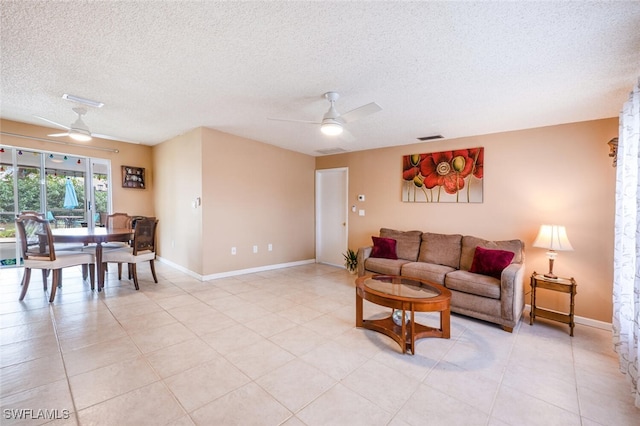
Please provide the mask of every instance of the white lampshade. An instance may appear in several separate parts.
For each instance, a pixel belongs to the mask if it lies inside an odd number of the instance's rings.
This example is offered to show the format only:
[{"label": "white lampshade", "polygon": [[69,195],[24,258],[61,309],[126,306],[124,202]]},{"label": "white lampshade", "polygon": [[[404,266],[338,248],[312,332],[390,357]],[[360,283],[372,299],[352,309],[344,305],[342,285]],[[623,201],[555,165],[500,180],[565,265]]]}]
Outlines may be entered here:
[{"label": "white lampshade", "polygon": [[325,119],[321,126],[321,130],[323,134],[331,136],[335,136],[340,135],[343,131],[342,125],[338,121],[331,119]]},{"label": "white lampshade", "polygon": [[573,251],[573,247],[568,239],[565,227],[557,225],[541,225],[538,235],[533,244],[534,247],[544,248],[549,250],[560,251]]}]

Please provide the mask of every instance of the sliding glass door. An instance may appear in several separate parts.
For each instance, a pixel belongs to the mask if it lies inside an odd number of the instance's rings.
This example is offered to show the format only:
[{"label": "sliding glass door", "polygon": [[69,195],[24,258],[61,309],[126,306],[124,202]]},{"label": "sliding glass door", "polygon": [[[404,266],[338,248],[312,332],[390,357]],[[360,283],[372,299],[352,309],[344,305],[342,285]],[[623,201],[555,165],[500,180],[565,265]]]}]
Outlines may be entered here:
[{"label": "sliding glass door", "polygon": [[88,185],[89,201],[89,209],[92,213],[90,218],[93,222],[95,226],[106,226],[105,219],[107,214],[111,213],[110,202],[110,164],[108,160],[96,159],[91,159],[91,167],[90,171],[92,178]]},{"label": "sliding glass door", "polygon": [[0,147],[0,266],[20,264],[19,248],[16,243],[15,217],[22,212],[31,211],[41,214],[48,219],[52,227],[92,227],[101,224],[101,213],[105,214],[111,210],[110,184],[110,162],[106,160],[46,152],[24,150],[8,147]]}]

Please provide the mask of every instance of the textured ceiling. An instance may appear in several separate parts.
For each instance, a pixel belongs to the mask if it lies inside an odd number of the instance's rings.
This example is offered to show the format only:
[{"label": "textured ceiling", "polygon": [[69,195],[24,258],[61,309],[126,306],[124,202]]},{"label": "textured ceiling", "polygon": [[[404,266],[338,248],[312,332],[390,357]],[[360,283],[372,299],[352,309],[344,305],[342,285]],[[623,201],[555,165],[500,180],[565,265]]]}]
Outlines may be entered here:
[{"label": "textured ceiling", "polygon": [[[101,1],[0,1],[1,118],[52,127],[34,114],[67,125],[75,121],[74,104],[60,97],[65,93],[105,102],[103,109],[90,108],[84,120],[92,131],[121,140],[153,145],[201,126],[208,127],[312,155],[321,150],[340,148],[351,151],[418,142],[415,138],[435,134],[451,138],[617,116],[640,72],[640,2],[251,2]],[[317,125],[271,121],[267,117],[319,121],[329,106],[322,93],[332,90],[342,94],[335,108],[342,113],[375,100],[384,110],[347,125],[351,138],[331,138],[321,134]]]}]

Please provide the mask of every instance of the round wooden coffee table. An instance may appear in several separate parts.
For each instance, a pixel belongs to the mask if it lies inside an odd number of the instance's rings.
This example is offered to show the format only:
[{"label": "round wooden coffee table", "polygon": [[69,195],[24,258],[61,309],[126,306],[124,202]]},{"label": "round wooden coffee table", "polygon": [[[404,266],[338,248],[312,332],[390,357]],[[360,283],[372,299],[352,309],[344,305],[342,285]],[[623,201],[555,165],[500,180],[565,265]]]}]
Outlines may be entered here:
[{"label": "round wooden coffee table", "polygon": [[[424,280],[406,277],[382,275],[368,275],[356,279],[356,326],[368,329],[382,333],[392,338],[400,345],[403,353],[415,354],[415,341],[422,338],[431,337],[450,338],[450,306],[451,292],[441,285]],[[363,299],[375,304],[403,311],[398,321],[402,324],[396,324],[393,319],[393,314],[383,319],[363,319]],[[415,312],[440,312],[440,328],[429,327],[415,322]],[[410,312],[410,319],[405,318]]]}]

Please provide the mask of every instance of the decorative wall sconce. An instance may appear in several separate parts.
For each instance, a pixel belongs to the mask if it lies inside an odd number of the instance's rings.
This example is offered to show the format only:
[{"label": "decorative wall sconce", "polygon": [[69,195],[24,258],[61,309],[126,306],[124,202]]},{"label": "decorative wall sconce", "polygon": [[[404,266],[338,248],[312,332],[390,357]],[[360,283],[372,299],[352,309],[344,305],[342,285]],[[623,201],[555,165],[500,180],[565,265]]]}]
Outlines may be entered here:
[{"label": "decorative wall sconce", "polygon": [[612,166],[615,167],[617,166],[617,155],[618,141],[618,137],[611,139],[608,143],[610,151],[609,156],[613,158],[613,162]]}]

